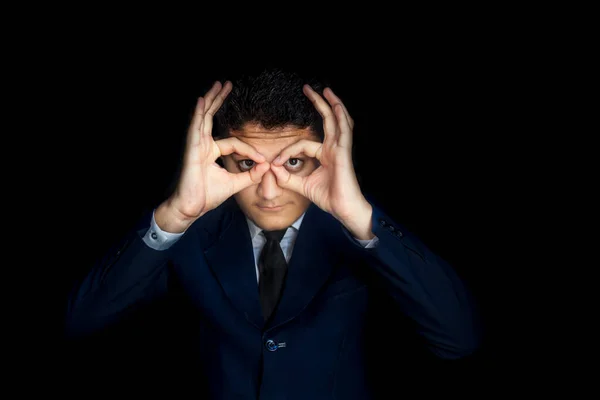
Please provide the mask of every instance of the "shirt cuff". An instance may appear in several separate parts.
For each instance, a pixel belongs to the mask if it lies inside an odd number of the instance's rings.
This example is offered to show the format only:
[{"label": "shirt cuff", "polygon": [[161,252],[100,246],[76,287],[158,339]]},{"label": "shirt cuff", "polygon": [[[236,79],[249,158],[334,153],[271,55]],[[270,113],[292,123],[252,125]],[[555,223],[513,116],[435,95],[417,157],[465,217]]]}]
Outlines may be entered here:
[{"label": "shirt cuff", "polygon": [[354,237],[354,239],[364,247],[367,248],[371,248],[376,247],[377,244],[379,240],[377,236],[375,236],[375,237],[369,240],[361,240]]},{"label": "shirt cuff", "polygon": [[152,249],[161,251],[167,249],[177,242],[184,233],[172,233],[161,230],[156,223],[154,216],[154,210],[152,214],[151,226],[143,237],[143,241]]}]

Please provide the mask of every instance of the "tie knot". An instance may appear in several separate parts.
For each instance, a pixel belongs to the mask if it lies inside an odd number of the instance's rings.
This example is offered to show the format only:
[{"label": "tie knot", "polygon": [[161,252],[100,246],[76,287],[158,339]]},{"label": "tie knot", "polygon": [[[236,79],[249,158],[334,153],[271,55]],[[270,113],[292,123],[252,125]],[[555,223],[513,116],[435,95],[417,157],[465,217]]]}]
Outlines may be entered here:
[{"label": "tie knot", "polygon": [[285,229],[271,231],[263,230],[263,233],[268,241],[275,241],[279,243],[285,234],[287,230],[287,228],[283,228]]}]

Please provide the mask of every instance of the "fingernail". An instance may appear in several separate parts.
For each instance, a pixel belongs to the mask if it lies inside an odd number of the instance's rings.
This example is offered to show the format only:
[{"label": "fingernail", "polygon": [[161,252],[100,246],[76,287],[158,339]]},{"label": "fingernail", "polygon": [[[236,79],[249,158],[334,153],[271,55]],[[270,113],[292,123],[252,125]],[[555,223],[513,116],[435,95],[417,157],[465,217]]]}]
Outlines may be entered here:
[{"label": "fingernail", "polygon": [[278,156],[273,162],[273,163],[278,164],[281,160],[281,156]]}]

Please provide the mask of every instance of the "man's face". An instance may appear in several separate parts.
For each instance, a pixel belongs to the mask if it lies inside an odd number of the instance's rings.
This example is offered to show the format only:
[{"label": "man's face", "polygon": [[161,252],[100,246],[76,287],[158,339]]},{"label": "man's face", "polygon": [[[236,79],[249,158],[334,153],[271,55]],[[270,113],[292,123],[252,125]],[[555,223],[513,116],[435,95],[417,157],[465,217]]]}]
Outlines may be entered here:
[{"label": "man's face", "polygon": [[[244,189],[234,195],[238,204],[247,217],[262,229],[269,230],[281,229],[290,226],[310,206],[310,200],[298,193],[278,186],[276,178],[272,171],[268,170],[263,176],[261,182]],[[256,124],[246,124],[241,130],[231,132],[231,135],[252,146],[259,152],[265,156],[268,163],[272,162],[285,148],[298,141],[304,139],[320,142],[319,137],[308,129],[300,129],[291,127],[275,130],[267,130]],[[316,159],[301,154],[290,159],[283,165],[290,173],[302,176],[309,176],[319,165]],[[238,173],[250,170],[255,162],[235,153],[230,155],[222,157],[225,168],[232,173]]]}]

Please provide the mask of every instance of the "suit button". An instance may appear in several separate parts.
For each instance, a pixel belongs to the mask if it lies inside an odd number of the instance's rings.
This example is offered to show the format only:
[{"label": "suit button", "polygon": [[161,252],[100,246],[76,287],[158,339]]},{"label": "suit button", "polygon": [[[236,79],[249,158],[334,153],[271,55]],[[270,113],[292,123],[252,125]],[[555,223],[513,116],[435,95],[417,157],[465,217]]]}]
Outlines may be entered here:
[{"label": "suit button", "polygon": [[380,218],[379,221],[380,225],[384,227],[388,226],[387,225],[387,222],[382,218]]},{"label": "suit button", "polygon": [[277,350],[279,346],[278,345],[274,340],[273,340],[270,339],[265,342],[265,346],[267,349],[268,350],[272,352]]}]

